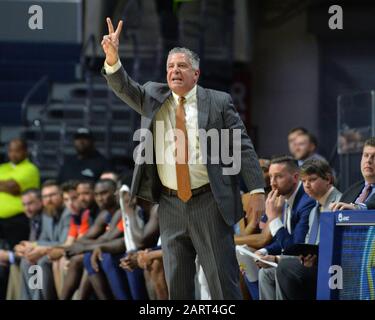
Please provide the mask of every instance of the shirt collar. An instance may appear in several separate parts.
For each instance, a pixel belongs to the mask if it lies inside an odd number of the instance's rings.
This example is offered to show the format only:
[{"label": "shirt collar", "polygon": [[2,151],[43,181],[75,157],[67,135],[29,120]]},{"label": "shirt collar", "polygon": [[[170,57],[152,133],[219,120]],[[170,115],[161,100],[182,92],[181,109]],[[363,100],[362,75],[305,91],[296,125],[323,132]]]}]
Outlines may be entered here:
[{"label": "shirt collar", "polygon": [[[196,96],[197,89],[197,85],[195,85],[188,93],[184,95],[184,96],[187,102],[188,101],[193,97]],[[173,98],[176,104],[177,106],[179,102],[178,101],[180,96],[175,93],[172,91]]]},{"label": "shirt collar", "polygon": [[318,201],[321,206],[324,207],[329,196],[332,192],[333,192],[334,188],[332,185],[331,187],[322,198]]},{"label": "shirt collar", "polygon": [[302,183],[300,181],[297,186],[297,187],[293,193],[290,197],[291,198],[286,199],[286,202],[290,208],[292,208],[294,201],[299,189],[300,188]]},{"label": "shirt collar", "polygon": [[13,163],[14,162],[9,162],[12,167],[15,167],[21,165],[23,163],[28,162],[28,158],[26,158],[17,164]]},{"label": "shirt collar", "polygon": [[33,217],[31,218],[31,222],[34,224],[39,223],[41,221],[42,211],[38,213]]}]

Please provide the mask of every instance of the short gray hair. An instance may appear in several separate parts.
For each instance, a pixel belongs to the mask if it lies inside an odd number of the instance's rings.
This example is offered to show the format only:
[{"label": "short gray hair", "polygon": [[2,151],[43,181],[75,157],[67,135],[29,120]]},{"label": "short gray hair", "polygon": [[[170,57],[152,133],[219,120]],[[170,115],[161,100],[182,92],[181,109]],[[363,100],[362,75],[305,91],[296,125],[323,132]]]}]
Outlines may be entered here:
[{"label": "short gray hair", "polygon": [[182,47],[176,47],[172,49],[171,49],[168,54],[168,58],[173,54],[181,53],[186,55],[188,58],[194,70],[198,70],[199,68],[200,59],[198,55],[194,52],[189,49]]}]

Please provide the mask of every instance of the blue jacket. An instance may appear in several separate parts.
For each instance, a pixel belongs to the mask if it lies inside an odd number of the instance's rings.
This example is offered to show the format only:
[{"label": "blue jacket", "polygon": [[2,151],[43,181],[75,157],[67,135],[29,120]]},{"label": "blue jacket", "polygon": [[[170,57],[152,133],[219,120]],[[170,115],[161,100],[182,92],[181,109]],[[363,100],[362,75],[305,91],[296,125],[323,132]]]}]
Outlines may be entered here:
[{"label": "blue jacket", "polygon": [[316,205],[316,201],[308,196],[305,192],[302,185],[301,185],[296,195],[295,199],[293,203],[291,219],[291,224],[292,234],[289,234],[288,230],[284,227],[280,228],[277,232],[273,238],[272,242],[266,247],[268,254],[275,255],[281,254],[283,250],[284,250],[294,244],[299,243],[304,243],[306,235],[309,229],[309,216],[311,211],[314,207]]}]

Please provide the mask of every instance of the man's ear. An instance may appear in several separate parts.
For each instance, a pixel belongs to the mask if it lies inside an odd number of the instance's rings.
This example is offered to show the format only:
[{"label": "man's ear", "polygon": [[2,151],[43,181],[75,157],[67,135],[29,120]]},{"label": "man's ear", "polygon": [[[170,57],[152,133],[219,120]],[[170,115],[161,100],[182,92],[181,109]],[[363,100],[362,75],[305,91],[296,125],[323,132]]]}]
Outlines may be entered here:
[{"label": "man's ear", "polygon": [[197,81],[198,81],[200,74],[200,69],[198,69],[194,71],[195,76],[197,77]]},{"label": "man's ear", "polygon": [[299,172],[295,172],[293,176],[296,181],[298,182],[300,180],[300,176]]}]

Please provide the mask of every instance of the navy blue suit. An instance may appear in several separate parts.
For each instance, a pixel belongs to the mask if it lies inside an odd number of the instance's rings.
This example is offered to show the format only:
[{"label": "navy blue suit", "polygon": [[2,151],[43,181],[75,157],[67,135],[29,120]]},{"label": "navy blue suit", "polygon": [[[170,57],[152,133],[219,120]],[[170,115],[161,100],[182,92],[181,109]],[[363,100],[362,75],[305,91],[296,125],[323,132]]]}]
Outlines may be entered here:
[{"label": "navy blue suit", "polygon": [[265,247],[269,253],[267,254],[276,255],[281,254],[283,250],[284,250],[294,244],[299,243],[304,243],[306,235],[309,229],[309,216],[311,211],[314,207],[316,205],[316,201],[308,196],[305,192],[302,185],[298,189],[292,208],[291,213],[291,224],[292,234],[289,234],[288,230],[284,227],[280,228],[277,232],[273,238],[272,243]]}]

